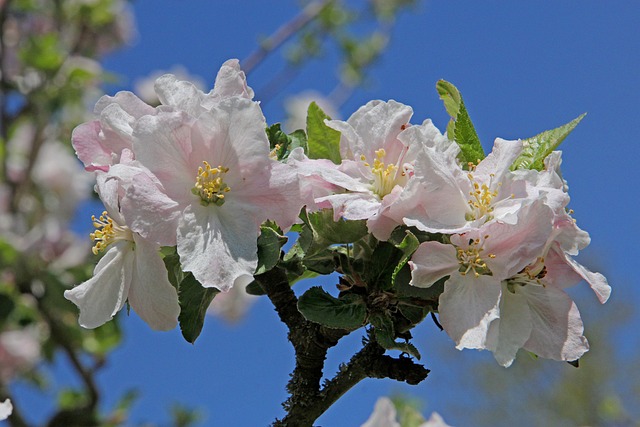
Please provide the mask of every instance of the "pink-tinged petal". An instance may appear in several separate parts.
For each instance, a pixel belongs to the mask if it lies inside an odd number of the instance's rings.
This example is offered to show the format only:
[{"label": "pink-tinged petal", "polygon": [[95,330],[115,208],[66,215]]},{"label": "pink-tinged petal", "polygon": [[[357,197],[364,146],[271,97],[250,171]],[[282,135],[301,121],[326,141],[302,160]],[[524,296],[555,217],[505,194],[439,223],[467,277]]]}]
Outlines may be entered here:
[{"label": "pink-tinged petal", "polygon": [[378,212],[368,219],[367,220],[367,227],[370,233],[377,239],[381,241],[385,241],[388,240],[391,234],[396,227],[403,224],[401,218],[396,218],[389,214],[389,209],[398,199],[403,191],[403,188],[399,186],[395,186],[393,190],[382,199]]},{"label": "pink-tinged petal", "polygon": [[109,216],[117,223],[121,225],[125,225],[125,221],[120,212],[120,186],[118,180],[112,178],[106,173],[100,171],[96,173],[96,184],[95,188]]},{"label": "pink-tinged petal", "polygon": [[346,122],[339,120],[325,120],[325,124],[329,127],[341,133],[340,142],[340,154],[342,159],[355,159],[359,154],[363,144],[362,143],[358,135],[351,125]]},{"label": "pink-tinged petal", "polygon": [[522,151],[523,147],[523,143],[519,140],[513,141],[505,140],[501,138],[496,138],[493,148],[491,153],[477,165],[476,172],[477,176],[483,176],[487,178],[492,174],[495,182],[502,182],[504,177],[509,171],[512,164]]},{"label": "pink-tinged petal", "polygon": [[534,353],[541,357],[557,360],[572,361],[579,359],[589,348],[587,340],[583,335],[583,324],[576,305],[565,292],[552,286],[543,286],[527,285],[521,288],[522,294],[526,299],[530,309],[532,322],[532,331],[529,339],[524,346],[525,349]]},{"label": "pink-tinged petal", "polygon": [[99,261],[94,270],[94,274],[92,278],[70,290],[64,291],[64,297],[78,306],[80,310],[79,323],[82,327],[93,329],[100,326],[113,318],[118,311],[122,308],[126,300],[131,281],[131,274],[134,257],[130,242],[119,242],[112,245],[111,247]]},{"label": "pink-tinged petal", "polygon": [[316,199],[316,203],[320,206],[324,206],[325,201],[330,203],[334,211],[334,218],[336,221],[341,218],[352,220],[356,220],[367,219],[376,214],[379,210],[380,206],[380,202],[373,194],[365,193],[342,193],[323,197]]},{"label": "pink-tinged petal", "polygon": [[364,154],[368,159],[375,160],[375,151],[381,148],[385,149],[389,159],[398,159],[404,146],[397,138],[399,133],[403,130],[408,123],[413,113],[412,108],[392,100],[385,102],[376,100],[368,102],[365,106],[359,108],[347,121],[359,137],[361,146],[351,147],[351,151],[357,156]]},{"label": "pink-tinged petal", "polygon": [[138,161],[152,172],[162,184],[168,196],[177,201],[183,201],[190,195],[190,191],[196,181],[197,168],[189,163],[189,159],[192,149],[192,143],[191,138],[193,121],[182,112],[162,112],[155,116],[146,116],[137,121],[134,131],[134,150]]},{"label": "pink-tinged petal", "polygon": [[104,96],[99,99],[95,106],[94,110],[95,114],[101,114],[106,107],[113,104],[119,105],[123,111],[137,119],[145,115],[151,115],[155,114],[155,108],[147,104],[130,91],[122,91],[113,96]]},{"label": "pink-tinged petal", "polygon": [[563,253],[557,252],[560,256],[563,256],[566,263],[583,279],[587,282],[596,295],[600,303],[604,304],[610,296],[611,292],[611,288],[606,278],[601,274],[596,272],[592,272],[577,262],[569,256]]},{"label": "pink-tinged petal", "polygon": [[[338,166],[327,160],[323,159],[304,159],[306,160],[292,162],[297,169],[299,174],[304,177],[314,177],[325,182],[329,185],[336,186],[349,191],[362,192],[371,193],[370,185],[363,183],[359,172],[350,170],[349,173],[345,173],[344,168],[339,169]],[[343,160],[343,165],[349,166],[356,163],[348,160]]]},{"label": "pink-tinged petal", "polygon": [[177,292],[168,280],[168,275],[165,265],[158,252],[159,247],[134,234],[135,248],[135,260],[133,265],[132,282],[128,296],[128,301],[136,313],[154,330],[170,330],[175,328],[180,310]]},{"label": "pink-tinged petal", "polygon": [[104,146],[101,137],[101,125],[99,120],[87,122],[80,125],[75,128],[72,133],[72,144],[78,157],[83,163],[87,171],[101,170],[106,171],[113,162],[112,154],[112,150]]},{"label": "pink-tinged petal", "polygon": [[566,256],[563,251],[556,246],[552,246],[548,252],[544,259],[544,264],[546,269],[546,273],[544,277],[545,283],[547,283],[558,288],[567,288],[575,285],[581,282],[584,279],[567,263]]},{"label": "pink-tinged petal", "polygon": [[225,182],[235,191],[252,184],[251,175],[270,169],[269,144],[265,130],[266,123],[258,104],[247,99],[237,97],[223,100],[215,105],[211,110],[202,114],[197,121],[190,136],[193,149],[189,157],[189,165],[194,181],[198,167],[202,166],[202,161],[207,161],[214,167],[220,165],[230,169],[225,177]]},{"label": "pink-tinged petal", "polygon": [[455,273],[445,282],[445,289],[439,299],[440,322],[447,333],[455,342],[458,349],[466,348],[479,349],[485,349],[488,329],[491,322],[499,317],[499,303],[501,292],[500,282],[491,276],[481,275],[477,277],[471,274],[463,276]]},{"label": "pink-tinged petal", "polygon": [[495,255],[495,258],[486,258],[486,262],[495,277],[502,280],[513,276],[541,255],[552,230],[552,223],[553,213],[540,199],[521,208],[517,224],[513,225],[497,222],[487,224],[476,233],[485,240],[485,253]]},{"label": "pink-tinged petal", "polygon": [[121,108],[121,106],[117,104],[108,104],[102,111],[100,115],[100,120],[106,137],[111,141],[115,142],[117,141],[122,146],[114,147],[114,151],[119,152],[124,148],[131,148],[132,135],[133,131],[133,124],[135,123],[136,119]]},{"label": "pink-tinged petal", "polygon": [[411,259],[413,260],[409,262],[412,278],[410,284],[418,287],[425,288],[430,286],[440,279],[457,271],[459,267],[456,248],[452,245],[443,244],[439,242],[431,241],[421,243]]},{"label": "pink-tinged petal", "polygon": [[[109,175],[118,181],[124,191],[120,201],[121,212],[127,226],[144,237],[162,246],[172,246],[176,244],[176,228],[183,208],[175,201],[167,196],[161,183],[147,170],[140,166],[134,165],[124,165],[120,164],[111,168]],[[194,198],[193,194],[189,194]]]},{"label": "pink-tinged petal", "polygon": [[416,227],[423,231],[452,233],[463,230],[467,222],[464,215],[469,211],[467,199],[460,186],[461,179],[467,179],[460,176],[461,170],[446,155],[431,148],[425,148],[417,153],[415,169],[415,174],[409,181],[398,201],[390,209],[392,215],[404,217],[405,224]]},{"label": "pink-tinged petal", "polygon": [[194,205],[187,208],[178,228],[177,248],[180,258],[183,270],[192,272],[195,278],[205,287],[214,287],[223,291],[227,290],[234,286],[246,285],[253,280],[253,274],[257,266],[257,240],[260,228],[253,225],[254,219],[251,214],[238,209],[232,209],[232,201],[223,204],[222,209],[216,206],[206,206]]},{"label": "pink-tinged petal", "polygon": [[299,214],[304,204],[301,197],[297,171],[294,167],[278,162],[272,161],[270,173],[256,174],[252,183],[237,191],[232,190],[233,194],[229,194],[240,203],[246,204],[246,210],[252,210],[255,214],[255,223],[259,225],[267,219],[274,221],[282,228],[286,229],[296,222]]},{"label": "pink-tinged petal", "polygon": [[[315,199],[333,194],[340,191],[339,187],[327,181],[317,174],[317,169],[336,169],[336,165],[329,160],[321,159],[310,159],[305,156],[302,148],[298,147],[292,151],[287,160],[287,164],[293,167],[299,176],[299,183],[302,203],[310,210],[316,210],[320,208],[316,204]],[[348,177],[351,181],[353,178]]]},{"label": "pink-tinged petal", "polygon": [[216,77],[214,88],[212,92],[214,98],[223,99],[236,96],[253,100],[254,92],[247,84],[245,73],[241,70],[239,62],[237,59],[231,59],[223,63]]},{"label": "pink-tinged petal", "polygon": [[182,81],[172,74],[166,74],[155,80],[154,89],[160,101],[163,105],[174,107],[177,110],[184,112],[193,117],[198,117],[205,109],[202,105],[206,95],[192,83],[188,81]]},{"label": "pink-tinged petal", "polygon": [[564,252],[570,255],[577,255],[579,251],[585,248],[589,245],[591,240],[589,234],[577,226],[576,222],[571,216],[567,214],[563,208],[560,213],[554,220],[554,239],[560,246]]},{"label": "pink-tinged petal", "polygon": [[487,349],[492,351],[497,362],[504,367],[510,366],[515,358],[518,350],[524,346],[531,334],[532,325],[531,320],[531,315],[527,301],[520,291],[521,286],[516,286],[516,291],[512,292],[503,285],[500,306],[500,317],[490,324],[487,340]]},{"label": "pink-tinged petal", "polygon": [[432,147],[455,158],[460,150],[459,146],[451,141],[438,130],[430,119],[426,119],[421,125],[415,125],[407,127],[404,131],[399,134],[398,138],[405,146],[409,147],[410,151],[415,150],[419,150],[423,147]]}]

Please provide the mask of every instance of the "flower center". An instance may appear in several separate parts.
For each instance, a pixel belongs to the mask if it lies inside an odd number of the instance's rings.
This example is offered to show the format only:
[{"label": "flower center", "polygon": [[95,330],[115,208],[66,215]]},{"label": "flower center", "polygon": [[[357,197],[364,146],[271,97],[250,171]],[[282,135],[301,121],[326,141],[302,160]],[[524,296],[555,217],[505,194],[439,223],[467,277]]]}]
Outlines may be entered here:
[{"label": "flower center", "polygon": [[541,280],[546,276],[547,272],[543,257],[538,257],[535,262],[527,266],[513,277],[508,279],[506,283],[508,289],[511,293],[515,293],[514,288],[516,286],[537,285],[545,287],[545,285]]},{"label": "flower center", "polygon": [[[480,239],[473,240],[470,240],[468,248],[464,249],[457,247],[457,257],[460,265],[459,270],[460,274],[464,276],[471,272],[477,277],[481,275],[491,275],[492,273],[483,259],[481,254],[484,250],[482,247]],[[495,258],[495,254],[488,254],[488,258]],[[489,237],[488,234],[485,239]]]},{"label": "flower center", "polygon": [[407,171],[405,170],[400,171],[398,165],[391,163],[385,164],[383,160],[386,155],[386,151],[382,148],[376,151],[375,150],[376,158],[372,164],[368,163],[365,156],[361,155],[360,159],[364,162],[364,166],[370,167],[373,176],[372,187],[372,191],[381,198],[382,198],[391,192],[396,185],[402,185],[406,179]]},{"label": "flower center", "polygon": [[[492,219],[491,213],[493,212],[492,200],[499,194],[497,188],[501,187],[501,183],[494,184],[493,182],[494,174],[490,174],[489,184],[485,183],[480,184],[475,178],[473,174],[470,171],[467,176],[472,186],[472,191],[469,192],[469,196],[468,203],[471,211],[466,214],[466,219],[469,221],[477,220],[486,216],[487,221]],[[475,168],[471,165],[470,165],[472,172]]]},{"label": "flower center", "polygon": [[96,231],[90,234],[90,238],[96,243],[92,248],[93,255],[96,255],[105,249],[110,244],[120,240],[133,241],[132,231],[127,226],[122,226],[114,222],[105,210],[98,219],[94,214],[91,218]]},{"label": "flower center", "polygon": [[222,166],[212,168],[208,162],[203,161],[204,167],[199,167],[195,185],[191,193],[200,197],[202,205],[207,206],[210,204],[214,204],[218,206],[223,206],[225,199],[225,193],[228,193],[231,189],[224,181],[224,175],[230,170]]}]

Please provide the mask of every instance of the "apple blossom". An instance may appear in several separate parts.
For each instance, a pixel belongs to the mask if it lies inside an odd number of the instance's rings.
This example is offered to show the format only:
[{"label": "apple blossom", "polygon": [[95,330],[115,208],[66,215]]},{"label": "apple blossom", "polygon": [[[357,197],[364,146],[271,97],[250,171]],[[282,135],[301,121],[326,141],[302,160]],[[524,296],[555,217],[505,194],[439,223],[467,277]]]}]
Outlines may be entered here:
[{"label": "apple blossom", "polygon": [[[401,425],[397,419],[397,411],[392,400],[387,397],[381,397],[376,402],[373,412],[367,421],[360,427],[400,427]],[[425,421],[418,425],[416,420],[416,427],[450,427],[437,412],[433,412],[428,420]],[[418,413],[416,417],[422,418]]]},{"label": "apple blossom", "polygon": [[[408,122],[412,115],[412,108],[393,101],[371,101],[354,113],[346,122],[337,120],[327,121],[328,126],[341,132],[340,148],[342,163],[337,167],[318,167],[317,171],[303,173],[306,177],[314,174],[332,184],[342,188],[342,192],[321,197],[315,200],[319,207],[333,207],[335,219],[359,220],[366,219],[369,230],[377,239],[386,240],[394,228],[403,223],[386,216],[386,211],[395,201],[413,173],[413,161],[415,157],[414,139],[408,137],[404,140],[403,135],[410,126]],[[426,139],[417,143],[435,144],[432,139],[443,138],[429,120],[420,127],[426,129],[423,134],[430,136]]]},{"label": "apple blossom", "polygon": [[168,330],[176,327],[179,308],[176,289],[168,282],[168,273],[160,255],[158,245],[145,239],[130,229],[119,208],[120,198],[119,182],[101,173],[98,177],[97,190],[107,210],[98,218],[92,217],[96,231],[90,235],[95,243],[93,250],[94,254],[106,252],[96,266],[92,278],[70,290],[65,291],[64,296],[80,308],[79,324],[86,328],[95,328],[110,320],[127,302],[142,319],[155,330]]},{"label": "apple blossom", "polygon": [[[73,131],[72,142],[78,157],[89,171],[99,170],[108,171],[109,167],[120,162],[123,151],[131,152],[133,144],[133,129],[140,118],[146,115],[155,115],[158,109],[146,104],[131,92],[123,91],[117,93],[114,97],[104,96],[97,102],[94,111],[101,118],[80,125]],[[225,62],[218,73],[214,87],[209,93],[205,94],[193,83],[179,80],[171,74],[162,75],[155,82],[154,89],[163,108],[170,107],[195,117],[222,99],[234,96],[244,97],[249,99],[253,98],[253,90],[247,86],[244,73],[240,70],[238,61],[234,59]]]},{"label": "apple blossom", "polygon": [[438,233],[459,233],[480,226],[488,221],[497,220],[514,223],[518,210],[527,201],[526,197],[516,198],[512,186],[513,177],[509,169],[522,150],[522,143],[518,141],[508,141],[497,138],[491,153],[476,165],[470,165],[470,171],[463,170],[457,159],[458,150],[444,144],[432,145],[422,144],[417,154],[413,177],[402,194],[390,209],[390,216],[401,217],[406,225],[414,226],[423,231]]},{"label": "apple blossom", "polygon": [[196,118],[181,111],[163,111],[153,116],[145,116],[137,122],[133,135],[136,161],[111,167],[109,175],[120,180],[126,192],[121,205],[124,213],[131,218],[133,230],[162,245],[176,245],[183,270],[192,272],[197,280],[205,286],[227,291],[231,286],[249,284],[257,264],[257,240],[262,222],[270,218],[286,228],[295,222],[302,204],[295,172],[292,167],[269,158],[269,146],[265,130],[266,124],[258,104],[244,97],[232,97],[213,104]]},{"label": "apple blossom", "polygon": [[499,304],[502,291],[502,281],[517,274],[541,253],[551,232],[552,211],[540,201],[525,205],[518,213],[517,223],[490,222],[478,228],[462,234],[454,234],[449,237],[451,244],[445,244],[435,241],[428,241],[421,244],[414,254],[410,263],[412,277],[411,285],[421,287],[428,287],[443,277],[449,276],[445,283],[445,289],[439,299],[440,320],[444,329],[455,342],[458,349],[467,348],[485,349],[489,324],[500,316]]},{"label": "apple blossom", "polygon": [[12,414],[13,410],[13,406],[10,400],[11,399],[6,399],[2,402],[0,402],[0,420],[5,420]]}]

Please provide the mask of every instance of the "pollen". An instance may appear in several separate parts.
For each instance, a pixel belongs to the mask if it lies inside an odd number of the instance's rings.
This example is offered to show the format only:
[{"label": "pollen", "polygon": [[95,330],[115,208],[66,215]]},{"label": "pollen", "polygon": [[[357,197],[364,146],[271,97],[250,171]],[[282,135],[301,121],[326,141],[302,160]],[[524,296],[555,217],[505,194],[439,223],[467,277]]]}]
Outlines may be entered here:
[{"label": "pollen", "polygon": [[128,227],[119,225],[108,215],[107,211],[104,211],[98,219],[94,214],[91,218],[96,231],[90,234],[90,237],[95,243],[92,249],[93,254],[96,255],[105,249],[110,244],[120,240],[133,241],[131,230]]},{"label": "pollen", "polygon": [[391,192],[395,186],[395,185],[402,184],[406,178],[406,172],[402,170],[394,163],[385,163],[386,150],[382,148],[375,151],[376,158],[374,159],[372,164],[368,162],[365,156],[361,154],[360,159],[365,167],[370,168],[373,178],[371,184],[373,192],[382,198]]},{"label": "pollen", "polygon": [[[490,275],[491,271],[484,260],[482,255],[483,249],[480,239],[476,239],[469,242],[469,247],[465,249],[458,247],[457,250],[457,255],[459,266],[460,264],[459,270],[460,274],[464,276],[471,273],[476,277],[483,275]],[[495,254],[488,254],[488,258],[495,259]],[[486,240],[489,236],[485,236]]]},{"label": "pollen", "polygon": [[193,194],[199,196],[201,200],[201,204],[205,206],[212,204],[219,206],[223,205],[225,201],[225,196],[231,189],[224,181],[224,175],[230,170],[222,166],[212,168],[208,162],[203,161],[204,167],[199,167],[195,185],[192,191]]},{"label": "pollen", "polygon": [[471,210],[471,211],[467,216],[467,220],[476,220],[486,216],[489,221],[494,208],[492,203],[494,198],[498,196],[498,189],[502,184],[499,182],[494,185],[493,180],[495,174],[490,174],[490,178],[488,183],[479,183],[471,172],[466,175],[472,186],[472,191],[469,192],[468,204]]}]

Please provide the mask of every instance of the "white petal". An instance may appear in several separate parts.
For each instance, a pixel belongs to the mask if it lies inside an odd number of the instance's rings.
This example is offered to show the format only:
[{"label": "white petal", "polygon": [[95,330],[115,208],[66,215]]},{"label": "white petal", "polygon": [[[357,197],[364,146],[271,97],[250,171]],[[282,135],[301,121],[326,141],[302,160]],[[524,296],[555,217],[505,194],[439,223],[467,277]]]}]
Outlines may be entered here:
[{"label": "white petal", "polygon": [[445,284],[445,289],[439,300],[440,322],[447,333],[456,343],[456,348],[460,349],[465,348],[484,349],[489,325],[493,320],[499,317],[498,307],[501,293],[501,287],[499,281],[490,276],[482,275],[476,278],[472,274],[464,276],[455,273]]},{"label": "white petal", "polygon": [[192,120],[183,113],[179,112],[162,112],[155,116],[146,116],[137,121],[134,130],[134,138],[133,147],[138,161],[155,175],[162,184],[168,196],[177,201],[183,200],[195,183],[197,168],[189,163],[189,157],[192,151]]},{"label": "white petal", "polygon": [[450,427],[444,420],[437,412],[433,412],[428,420],[424,423],[419,426],[420,427]]},{"label": "white petal", "polygon": [[513,293],[503,286],[500,305],[500,318],[493,321],[490,325],[487,342],[487,348],[492,351],[497,362],[504,367],[510,366],[515,358],[518,351],[530,337],[532,326],[530,313],[526,298],[520,292],[521,286],[516,286],[515,293]]},{"label": "white petal", "polygon": [[234,286],[250,282],[257,265],[257,241],[259,228],[253,222],[252,216],[240,209],[234,209],[230,201],[221,206],[190,206],[186,210],[178,228],[177,248],[184,271],[191,271],[196,279],[205,287],[214,287],[224,291]]},{"label": "white petal", "polygon": [[70,290],[64,291],[64,296],[78,306],[80,310],[79,323],[83,327],[92,329],[102,325],[111,319],[123,306],[128,295],[134,258],[130,242],[118,242],[113,245],[100,260],[96,267],[92,278]]},{"label": "white petal", "polygon": [[[129,227],[146,238],[163,246],[170,246],[175,245],[177,222],[183,208],[179,203],[167,196],[164,188],[157,178],[144,168],[126,165],[116,165],[110,169],[109,175],[119,179],[125,193],[120,202],[121,212]],[[193,194],[188,195],[194,198]]]},{"label": "white petal", "polygon": [[169,330],[175,328],[180,310],[177,292],[168,280],[168,273],[158,251],[158,246],[134,235],[135,245],[135,260],[133,266],[132,282],[129,291],[128,299],[131,306],[138,315],[152,328],[156,330]]},{"label": "white petal", "polygon": [[601,274],[596,272],[592,272],[577,262],[569,256],[560,250],[553,249],[558,256],[578,275],[587,282],[596,295],[600,303],[604,304],[610,296],[611,292],[611,287],[608,283],[606,277]]},{"label": "white petal", "polygon": [[509,173],[510,167],[523,150],[523,142],[519,140],[511,141],[497,138],[494,142],[494,146],[491,153],[477,165],[476,172],[477,176],[483,176],[488,183],[491,174],[495,182],[501,182],[505,174]]},{"label": "white petal", "polygon": [[433,241],[429,241],[421,244],[413,255],[409,264],[411,268],[411,274],[412,278],[410,284],[414,286],[425,288],[430,286],[439,279],[445,276],[456,272],[459,266],[456,254],[456,248],[452,245],[448,245]]},{"label": "white petal", "polygon": [[204,111],[202,104],[206,95],[192,83],[188,81],[182,81],[172,74],[167,74],[158,78],[154,84],[154,88],[159,100],[163,105],[172,106],[179,110],[187,113],[193,117],[196,117]]},{"label": "white petal", "polygon": [[361,427],[400,427],[400,424],[396,420],[397,413],[393,403],[388,397],[381,397],[376,402],[373,412],[369,418]]},{"label": "white petal", "polygon": [[587,340],[583,335],[583,324],[576,305],[565,292],[552,286],[527,286],[522,287],[522,293],[525,297],[530,308],[532,321],[532,329],[531,336],[523,347],[541,357],[557,360],[572,361],[579,359],[589,348]]},{"label": "white petal", "polygon": [[323,197],[316,199],[316,203],[321,204],[329,201],[334,211],[335,220],[342,218],[350,220],[355,220],[368,219],[379,211],[381,204],[379,200],[372,194],[368,193],[342,193]]},{"label": "white petal", "polygon": [[247,84],[245,73],[240,68],[239,61],[236,59],[229,59],[221,67],[216,77],[214,88],[212,93],[215,98],[223,99],[234,96],[238,96],[250,99],[254,97],[254,92]]},{"label": "white petal", "polygon": [[5,420],[11,415],[13,411],[13,407],[11,402],[10,399],[5,399],[4,402],[0,402],[0,421]]}]

